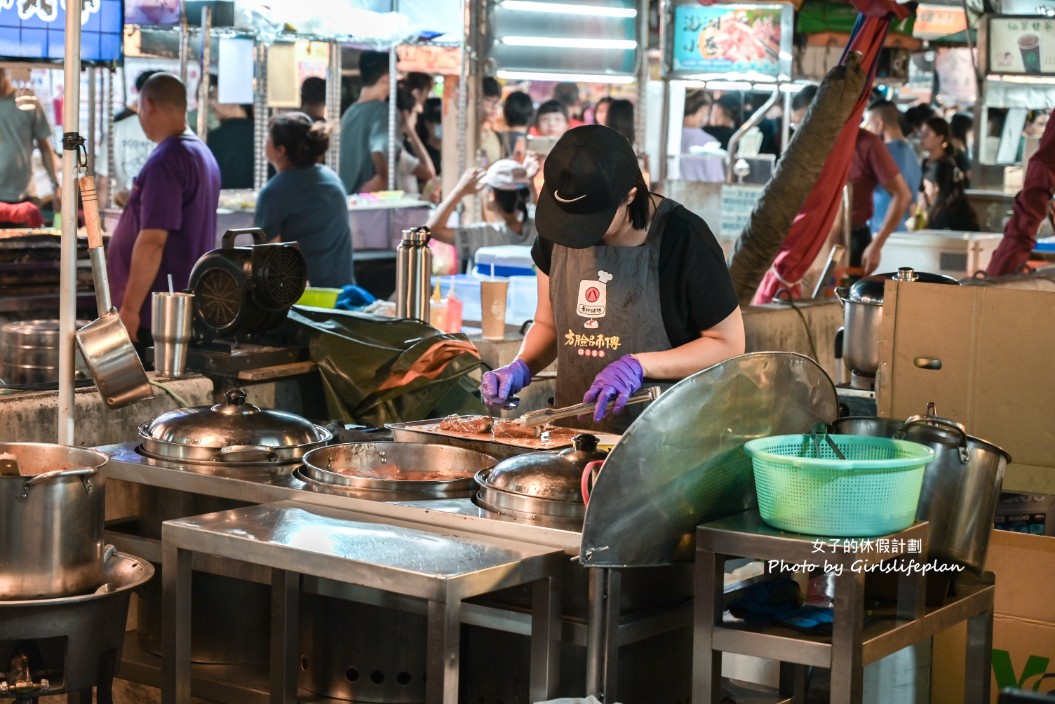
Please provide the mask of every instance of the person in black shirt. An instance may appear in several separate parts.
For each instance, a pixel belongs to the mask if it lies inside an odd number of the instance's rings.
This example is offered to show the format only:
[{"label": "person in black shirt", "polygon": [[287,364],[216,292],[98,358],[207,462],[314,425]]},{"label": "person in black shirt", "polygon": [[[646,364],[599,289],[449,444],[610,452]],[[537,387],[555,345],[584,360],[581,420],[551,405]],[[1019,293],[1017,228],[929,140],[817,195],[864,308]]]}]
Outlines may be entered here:
[{"label": "person in black shirt", "polygon": [[500,405],[529,383],[532,375],[558,359],[556,405],[562,406],[580,402],[595,403],[594,426],[621,433],[636,414],[636,409],[621,415],[626,400],[648,380],[671,383],[744,351],[745,342],[742,316],[720,246],[703,220],[674,201],[649,193],[632,147],[622,135],[608,127],[587,124],[567,131],[552,149],[544,165],[545,179],[536,212],[537,237],[531,253],[538,270],[538,303],[533,322],[513,363],[484,374],[480,390],[486,403]]}]

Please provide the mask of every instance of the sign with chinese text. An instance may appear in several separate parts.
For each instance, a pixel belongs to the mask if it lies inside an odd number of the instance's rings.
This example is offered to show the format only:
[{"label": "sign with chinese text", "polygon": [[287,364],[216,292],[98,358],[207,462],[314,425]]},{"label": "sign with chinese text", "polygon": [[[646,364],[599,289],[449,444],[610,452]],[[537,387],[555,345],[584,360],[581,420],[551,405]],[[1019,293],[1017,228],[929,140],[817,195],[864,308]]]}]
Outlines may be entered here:
[{"label": "sign with chinese text", "polygon": [[988,72],[995,74],[1025,74],[1030,75],[1055,74],[1055,19],[1040,17],[1008,17],[990,17],[988,27]]},{"label": "sign with chinese text", "polygon": [[788,76],[790,67],[790,7],[781,5],[712,5],[686,4],[676,6],[673,13],[672,70],[677,73],[703,76],[771,80]]},{"label": "sign with chinese text", "polygon": [[913,36],[922,39],[938,39],[952,35],[967,29],[967,22],[966,15],[962,7],[941,5],[920,4],[917,9],[913,27]]}]

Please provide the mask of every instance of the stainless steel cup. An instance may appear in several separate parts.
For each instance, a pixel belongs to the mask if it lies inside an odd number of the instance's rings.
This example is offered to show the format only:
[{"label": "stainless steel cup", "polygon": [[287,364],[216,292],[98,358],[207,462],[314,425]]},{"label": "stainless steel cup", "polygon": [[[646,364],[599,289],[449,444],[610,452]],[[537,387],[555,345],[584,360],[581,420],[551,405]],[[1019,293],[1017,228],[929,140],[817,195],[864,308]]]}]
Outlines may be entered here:
[{"label": "stainless steel cup", "polygon": [[154,344],[154,366],[158,376],[176,378],[183,376],[186,365],[188,347],[192,337],[193,293],[180,293],[156,292],[152,294],[152,308],[153,312],[152,329]]}]

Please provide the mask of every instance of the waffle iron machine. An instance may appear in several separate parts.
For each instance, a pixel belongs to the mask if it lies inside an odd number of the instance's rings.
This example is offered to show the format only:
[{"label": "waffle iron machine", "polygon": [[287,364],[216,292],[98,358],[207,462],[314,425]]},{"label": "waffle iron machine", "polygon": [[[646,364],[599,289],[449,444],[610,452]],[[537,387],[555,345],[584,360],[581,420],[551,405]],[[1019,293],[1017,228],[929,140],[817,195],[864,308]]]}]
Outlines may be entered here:
[{"label": "waffle iron machine", "polygon": [[[187,369],[192,371],[223,376],[235,376],[243,369],[283,364],[300,360],[304,351],[292,340],[283,336],[278,329],[285,320],[290,308],[304,292],[307,282],[306,262],[296,243],[267,243],[267,235],[258,228],[230,229],[223,235],[221,248],[206,253],[196,263],[190,275],[188,291],[194,294],[193,342],[188,351]],[[235,242],[239,235],[251,235],[254,242],[249,246],[236,246]]]}]

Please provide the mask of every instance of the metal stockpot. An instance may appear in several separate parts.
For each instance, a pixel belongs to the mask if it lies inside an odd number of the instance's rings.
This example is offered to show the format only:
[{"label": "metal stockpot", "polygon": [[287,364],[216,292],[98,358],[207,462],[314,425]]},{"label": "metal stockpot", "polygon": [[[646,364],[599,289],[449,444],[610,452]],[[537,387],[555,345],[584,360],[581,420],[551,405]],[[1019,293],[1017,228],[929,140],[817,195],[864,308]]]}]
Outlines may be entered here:
[{"label": "metal stockpot", "polygon": [[843,305],[844,315],[843,358],[851,369],[869,376],[874,376],[879,366],[878,340],[883,314],[884,285],[887,280],[958,285],[955,279],[941,274],[918,273],[906,266],[896,272],[874,275],[858,280],[849,289],[842,287],[836,289],[836,294]]},{"label": "metal stockpot", "polygon": [[107,461],[106,455],[97,451],[46,443],[0,443],[3,466],[0,470],[0,601],[65,597],[93,591],[103,582],[104,477],[99,470]]},{"label": "metal stockpot", "polygon": [[580,527],[586,511],[581,486],[584,471],[591,462],[605,459],[608,453],[598,449],[598,437],[588,434],[580,434],[573,437],[573,447],[565,450],[528,453],[505,459],[491,469],[480,470],[475,477],[481,488],[473,502],[486,510],[515,519],[559,527]]},{"label": "metal stockpot", "polygon": [[930,522],[930,556],[944,562],[958,564],[977,572],[983,571],[991,531],[1001,490],[1004,473],[1010,457],[1004,450],[986,441],[968,435],[961,424],[931,415],[916,415],[904,421],[886,418],[840,418],[832,423],[834,433],[902,438],[928,446],[934,450],[935,456],[926,469],[915,519]]}]

